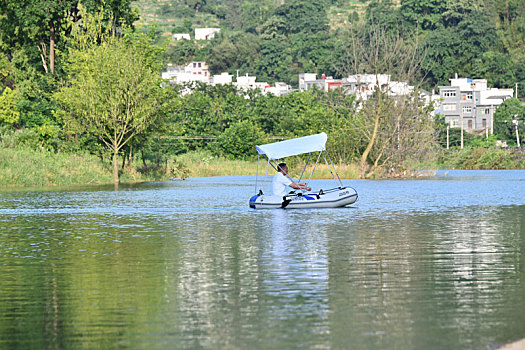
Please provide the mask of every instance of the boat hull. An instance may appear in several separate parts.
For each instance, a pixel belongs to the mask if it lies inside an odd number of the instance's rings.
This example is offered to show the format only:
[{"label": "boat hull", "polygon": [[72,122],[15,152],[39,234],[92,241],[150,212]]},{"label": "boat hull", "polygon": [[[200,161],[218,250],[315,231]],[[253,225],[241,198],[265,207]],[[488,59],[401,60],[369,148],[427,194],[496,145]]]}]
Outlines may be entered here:
[{"label": "boat hull", "polygon": [[355,203],[358,197],[357,192],[351,187],[342,187],[324,191],[306,193],[292,194],[283,197],[267,195],[256,195],[251,197],[249,203],[250,207],[256,209],[273,209],[280,208],[289,209],[312,208],[330,208],[343,207]]}]

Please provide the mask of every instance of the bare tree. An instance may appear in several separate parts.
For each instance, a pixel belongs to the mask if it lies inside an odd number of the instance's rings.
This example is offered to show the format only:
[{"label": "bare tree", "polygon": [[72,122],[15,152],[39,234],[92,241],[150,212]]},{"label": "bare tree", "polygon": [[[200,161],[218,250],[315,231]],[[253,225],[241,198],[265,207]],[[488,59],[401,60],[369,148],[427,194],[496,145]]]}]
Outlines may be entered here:
[{"label": "bare tree", "polygon": [[[346,76],[353,75],[357,82],[357,96],[360,102],[360,112],[353,117],[352,122],[354,130],[351,134],[355,145],[360,148],[360,178],[369,178],[379,170],[384,170],[387,166],[390,172],[404,171],[407,160],[415,160],[422,151],[434,148],[433,122],[424,103],[421,87],[423,79],[419,74],[424,54],[414,33],[388,31],[377,25],[352,28],[344,34],[342,45],[345,45],[347,62],[342,73]],[[372,77],[373,81],[361,81]],[[367,90],[372,83],[373,89]]]}]

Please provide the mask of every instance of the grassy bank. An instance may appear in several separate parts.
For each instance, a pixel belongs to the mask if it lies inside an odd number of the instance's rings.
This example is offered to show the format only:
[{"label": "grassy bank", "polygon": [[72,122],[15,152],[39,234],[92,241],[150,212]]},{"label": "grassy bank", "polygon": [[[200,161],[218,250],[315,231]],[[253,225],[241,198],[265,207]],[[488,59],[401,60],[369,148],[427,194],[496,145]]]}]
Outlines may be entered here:
[{"label": "grassy bank", "polygon": [[[107,184],[113,182],[109,165],[105,165],[96,157],[92,155],[45,152],[23,149],[0,148],[0,187],[65,185],[80,184]],[[159,179],[159,174],[144,174],[134,168],[130,168],[121,173],[121,182],[135,182]]]},{"label": "grassy bank", "polygon": [[468,148],[461,150],[454,150],[445,152],[439,157],[438,162],[435,167],[443,169],[460,169],[473,170],[496,169],[525,169],[525,152],[516,148],[503,149],[499,148]]},{"label": "grassy bank", "polygon": [[[77,154],[44,152],[24,149],[0,148],[0,187],[69,185],[78,184],[108,184],[112,183],[110,164],[104,164],[96,156],[85,154]],[[193,152],[171,158],[164,164],[168,167],[160,169],[155,168],[145,169],[137,165],[129,167],[121,171],[121,183],[129,183],[146,181],[167,180],[174,177],[249,176],[255,175],[257,167],[257,160],[232,160],[216,156],[203,152]],[[419,169],[525,169],[525,152],[514,150],[476,148],[443,152],[437,163],[421,164]],[[356,179],[359,175],[359,167],[355,164],[336,165],[338,173],[342,179]],[[331,179],[332,175],[326,164],[319,164],[316,169],[313,178],[320,179]],[[291,177],[298,178],[304,165],[291,159],[289,163]],[[266,161],[261,159],[259,166],[259,174],[264,174],[266,170]],[[302,178],[309,178],[313,166],[309,166]],[[274,175],[276,171],[270,168],[267,174]]]},{"label": "grassy bank", "polygon": [[[184,175],[191,177],[226,176],[254,176],[257,170],[257,160],[232,160],[214,156],[207,153],[199,152],[195,152],[177,156],[175,163],[184,167],[185,169]],[[348,165],[336,165],[337,170],[341,178],[352,179],[358,177],[359,169],[357,165],[352,164]],[[316,168],[313,178],[320,179],[331,179],[332,175],[326,164],[319,164]],[[300,176],[304,164],[290,162],[289,165],[291,175],[296,178]],[[259,174],[265,174],[267,165],[266,159],[261,159],[259,165]],[[309,166],[302,177],[309,177],[313,166]],[[267,173],[271,175],[276,174],[271,166]]]}]

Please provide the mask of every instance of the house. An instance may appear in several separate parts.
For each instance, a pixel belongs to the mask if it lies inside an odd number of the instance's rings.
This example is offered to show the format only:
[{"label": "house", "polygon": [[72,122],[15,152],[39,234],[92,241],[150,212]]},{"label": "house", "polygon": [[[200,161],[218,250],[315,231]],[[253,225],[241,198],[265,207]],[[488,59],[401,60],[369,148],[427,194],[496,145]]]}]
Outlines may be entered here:
[{"label": "house", "polygon": [[195,28],[195,40],[210,40],[214,38],[216,33],[220,33],[220,28]]},{"label": "house", "polygon": [[210,84],[215,86],[216,85],[221,85],[232,84],[233,79],[233,75],[230,74],[226,72],[224,72],[219,75],[213,75],[210,80]]},{"label": "house", "polygon": [[322,79],[317,79],[315,73],[300,73],[299,76],[299,90],[303,91],[311,89],[316,88],[323,91],[327,91],[335,89],[342,88],[343,84],[343,80],[335,79],[332,77],[327,77],[324,73],[321,78]]},{"label": "house", "polygon": [[[390,89],[394,86],[398,86],[398,82],[391,81],[389,74],[358,74],[354,75],[350,75],[343,80],[344,85],[348,92],[357,96],[358,99],[366,100],[372,96],[379,85],[382,91],[386,92],[390,92]],[[401,86],[390,93],[392,95],[403,92]],[[396,92],[397,90],[401,91]]]},{"label": "house", "polygon": [[438,112],[445,117],[445,122],[452,127],[463,127],[464,130],[471,132],[481,132],[488,131],[493,132],[493,115],[498,106],[502,104],[506,99],[513,97],[513,89],[507,89],[489,88],[485,79],[458,78],[456,73],[456,77],[450,80],[450,86],[439,86],[439,93],[441,100]]},{"label": "house", "polygon": [[162,78],[169,81],[172,84],[178,84],[192,82],[196,82],[209,83],[210,81],[209,71],[206,62],[202,61],[194,61],[185,66],[174,66],[168,65],[166,72],[162,72]]},{"label": "house", "polygon": [[343,88],[347,93],[356,95],[359,99],[366,100],[374,94],[378,85],[381,87],[382,91],[386,93],[390,96],[402,96],[410,94],[414,91],[414,87],[409,85],[407,82],[392,81],[390,74],[361,74],[351,75],[346,78],[340,79],[334,79],[331,77],[327,77],[323,74],[321,79],[316,79],[316,74],[312,73],[299,74],[299,90],[302,91],[315,88],[325,91],[329,91],[335,89]]},{"label": "house", "polygon": [[263,92],[264,93],[270,93],[274,95],[279,97],[288,94],[293,91],[291,86],[283,82],[276,82],[273,87],[268,84]]},{"label": "house", "polygon": [[172,35],[172,41],[179,40],[184,40],[182,39],[189,40],[190,40],[190,34],[186,33],[177,33]]}]

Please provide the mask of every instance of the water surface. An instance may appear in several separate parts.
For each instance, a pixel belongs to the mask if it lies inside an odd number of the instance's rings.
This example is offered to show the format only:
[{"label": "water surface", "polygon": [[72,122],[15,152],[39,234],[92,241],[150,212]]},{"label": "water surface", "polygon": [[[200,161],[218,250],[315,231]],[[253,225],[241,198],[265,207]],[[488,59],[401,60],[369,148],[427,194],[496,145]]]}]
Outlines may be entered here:
[{"label": "water surface", "polygon": [[[56,188],[33,190],[4,190],[0,196],[0,348],[135,348],[154,349],[177,348],[300,348],[339,349],[399,348],[408,349],[481,349],[525,337],[525,171],[461,171],[439,172],[435,177],[415,180],[343,181],[357,189],[360,200],[346,209],[256,210],[248,208],[248,198],[255,192],[254,177],[193,178],[185,181],[150,183],[122,187],[116,192],[112,186]],[[311,180],[313,189],[334,187],[330,181]]]}]

